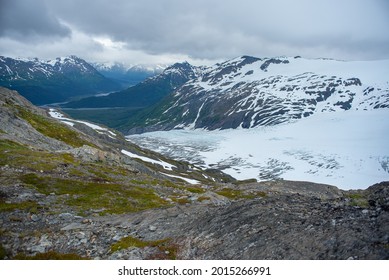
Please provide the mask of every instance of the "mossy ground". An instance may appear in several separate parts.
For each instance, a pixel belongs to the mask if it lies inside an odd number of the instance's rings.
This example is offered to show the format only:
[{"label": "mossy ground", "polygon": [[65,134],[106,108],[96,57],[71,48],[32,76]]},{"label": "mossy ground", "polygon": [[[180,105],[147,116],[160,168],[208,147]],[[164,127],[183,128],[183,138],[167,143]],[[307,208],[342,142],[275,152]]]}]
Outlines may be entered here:
[{"label": "mossy ground", "polygon": [[31,213],[36,212],[39,207],[39,205],[34,201],[25,201],[18,203],[7,203],[3,201],[0,198],[0,212],[11,211],[12,211],[16,209],[22,210],[26,210]]},{"label": "mossy ground", "polygon": [[71,146],[76,147],[80,147],[84,145],[95,146],[87,141],[81,138],[79,134],[75,131],[74,131],[64,124],[58,122],[44,117],[33,113],[25,108],[16,105],[17,111],[17,115],[25,120],[39,132],[49,137],[57,140],[62,141]]},{"label": "mossy ground", "polygon": [[170,239],[165,239],[149,241],[142,240],[131,236],[128,236],[123,238],[117,242],[111,245],[111,252],[115,252],[121,250],[133,247],[139,248],[152,247],[156,247],[159,251],[157,254],[152,256],[153,259],[176,259],[177,250],[177,246],[172,243]]},{"label": "mossy ground", "polygon": [[10,140],[0,139],[0,165],[7,165],[11,167],[18,168],[25,168],[30,170],[42,172],[43,171],[49,172],[56,168],[65,164],[74,164],[75,161],[72,155],[64,153],[53,153],[41,151],[33,150],[23,145]]},{"label": "mossy ground", "polygon": [[[168,204],[166,200],[162,199],[155,193],[153,188],[148,183],[152,180],[134,180],[138,183],[131,183],[131,179],[135,174],[122,166],[112,166],[99,162],[83,162],[70,154],[36,151],[13,141],[0,139],[0,165],[17,170],[23,170],[23,172],[12,172],[6,176],[14,182],[18,181],[29,187],[36,189],[40,193],[48,195],[53,193],[62,197],[62,203],[72,208],[79,213],[85,214],[92,209],[102,210],[100,214],[132,212],[164,206]],[[0,205],[0,211],[11,211],[15,209],[28,210],[37,205],[35,202],[28,201],[20,203],[7,204],[3,201]]]},{"label": "mossy ground", "polygon": [[[14,172],[9,176],[13,176],[12,180],[21,182],[27,187],[33,188],[45,195],[54,194],[61,197],[59,203],[62,203],[81,215],[87,215],[94,211],[98,211],[101,215],[108,214],[118,214],[168,206],[172,204],[188,204],[194,201],[190,197],[204,194],[207,189],[200,185],[189,185],[173,181],[156,179],[146,175],[136,174],[123,166],[110,165],[103,162],[86,162],[79,159],[70,154],[49,152],[34,150],[24,145],[10,140],[0,139],[0,164],[16,169],[23,170],[23,172]],[[213,191],[232,200],[243,199],[252,199],[258,197],[263,197],[267,194],[260,192],[246,191],[233,187],[211,187]],[[24,203],[0,204],[0,211],[11,211],[15,209],[30,210],[37,205],[32,202],[22,202]],[[199,202],[207,200],[203,197]],[[55,208],[50,210],[56,212]],[[170,202],[166,199],[170,197]]]},{"label": "mossy ground", "polygon": [[367,196],[362,193],[351,192],[346,195],[346,197],[351,201],[349,202],[351,206],[356,206],[360,207],[365,208],[369,207],[369,204]]},{"label": "mossy ground", "polygon": [[6,253],[6,251],[2,245],[0,243],[0,260],[6,259],[5,258],[7,254]]},{"label": "mossy ground", "polygon": [[87,214],[91,211],[98,210],[103,214],[118,214],[137,211],[165,206],[169,203],[162,199],[151,188],[115,183],[106,183],[91,181],[87,181],[72,179],[55,178],[46,176],[40,176],[32,173],[21,176],[22,182],[34,188],[41,193],[48,195],[53,193],[62,197],[62,203],[69,206],[81,214]]},{"label": "mossy ground", "polygon": [[36,255],[32,256],[26,256],[28,255],[20,254],[16,255],[13,259],[18,260],[88,260],[88,258],[82,257],[80,255],[73,253],[64,253],[66,254],[56,252],[54,251],[47,251],[49,252],[41,253],[37,253]]},{"label": "mossy ground", "polygon": [[232,200],[243,199],[253,199],[259,197],[266,197],[267,194],[265,192],[259,191],[253,191],[249,192],[238,189],[230,188],[225,188],[215,191],[218,194],[228,198]]}]

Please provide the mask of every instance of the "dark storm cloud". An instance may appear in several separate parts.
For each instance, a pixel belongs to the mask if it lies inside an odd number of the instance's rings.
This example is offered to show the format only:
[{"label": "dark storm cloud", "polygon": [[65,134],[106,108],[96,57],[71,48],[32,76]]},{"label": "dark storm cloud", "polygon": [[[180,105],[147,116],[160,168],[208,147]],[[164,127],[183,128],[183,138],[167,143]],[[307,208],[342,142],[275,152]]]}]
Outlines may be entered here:
[{"label": "dark storm cloud", "polygon": [[8,37],[20,40],[33,39],[48,37],[57,37],[70,36],[71,30],[60,23],[57,17],[49,12],[44,2],[40,0],[0,0],[0,37]]},{"label": "dark storm cloud", "polygon": [[[389,31],[389,6],[387,0],[327,0],[323,1],[303,0],[288,1],[282,0],[198,0],[194,1],[178,0],[67,0],[9,1],[8,9],[20,18],[26,17],[24,23],[12,20],[11,14],[7,15],[8,23],[0,28],[0,34],[38,34],[50,36],[56,34],[60,36],[69,35],[69,30],[60,23],[66,24],[75,33],[81,33],[93,40],[97,38],[108,38],[121,44],[122,48],[154,55],[181,55],[198,59],[215,59],[228,58],[245,54],[260,56],[299,55],[310,57],[329,57],[345,59],[372,59],[389,58]],[[40,3],[40,9],[31,3]],[[35,11],[32,15],[27,12]]]},{"label": "dark storm cloud", "polygon": [[245,53],[263,53],[280,52],[277,54],[297,54],[301,51],[311,56],[326,56],[325,52],[349,55],[354,54],[368,56],[389,57],[387,45],[389,41],[389,13],[387,1],[383,0],[339,0],[323,1],[301,0],[294,1],[268,0],[263,1],[251,0],[230,1],[226,0],[200,0],[194,1],[172,0],[157,1],[153,0],[118,0],[114,1],[90,0],[81,1],[82,9],[80,1],[69,0],[65,1],[50,1],[52,7],[63,19],[72,23],[86,32],[93,34],[107,35],[116,40],[126,42],[129,47],[140,49],[150,53],[182,53],[201,58],[228,57]]}]

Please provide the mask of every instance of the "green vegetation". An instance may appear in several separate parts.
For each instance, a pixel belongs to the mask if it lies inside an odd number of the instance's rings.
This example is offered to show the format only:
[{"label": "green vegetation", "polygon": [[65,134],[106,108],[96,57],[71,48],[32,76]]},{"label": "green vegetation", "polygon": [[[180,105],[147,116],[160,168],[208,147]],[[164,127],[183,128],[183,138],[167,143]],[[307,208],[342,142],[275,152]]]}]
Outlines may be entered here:
[{"label": "green vegetation", "polygon": [[86,213],[92,210],[101,210],[101,214],[118,214],[143,210],[153,208],[162,207],[168,203],[159,197],[153,190],[145,187],[134,186],[114,183],[105,183],[72,179],[65,179],[41,176],[31,173],[22,176],[22,182],[31,186],[40,192],[47,195],[51,193],[58,195],[66,195],[63,202],[81,213]]},{"label": "green vegetation", "polygon": [[80,147],[84,145],[95,146],[81,138],[78,133],[74,131],[64,124],[58,122],[42,116],[33,113],[28,110],[23,108],[20,106],[16,106],[18,111],[18,116],[19,116],[27,121],[39,132],[51,138],[58,139],[56,140],[62,141],[71,146],[76,147]]},{"label": "green vegetation", "polygon": [[193,193],[200,194],[205,192],[205,190],[203,188],[194,186],[190,186],[192,187],[186,187],[185,189],[190,192]]},{"label": "green vegetation", "polygon": [[23,254],[18,254],[12,259],[19,260],[88,260],[88,258],[82,257],[80,255],[73,253],[68,253],[64,254],[53,251],[48,251],[50,252],[40,253],[35,254],[37,255],[31,256],[27,256]]},{"label": "green vegetation", "polygon": [[5,259],[6,255],[6,251],[2,245],[0,243],[0,260],[1,260]]},{"label": "green vegetation", "polygon": [[202,196],[198,198],[198,201],[201,202],[209,200],[211,200],[211,198],[207,196]]},{"label": "green vegetation", "polygon": [[119,241],[111,245],[111,251],[114,252],[124,249],[134,247],[138,248],[153,247],[157,248],[161,252],[153,256],[153,259],[176,259],[177,248],[169,239],[165,239],[152,241],[146,241],[130,236],[128,236],[123,238]]},{"label": "green vegetation", "polygon": [[27,210],[30,212],[36,212],[36,209],[40,206],[34,201],[26,201],[18,203],[5,203],[5,202],[0,200],[0,212],[11,211],[16,210],[14,209]]},{"label": "green vegetation", "polygon": [[0,139],[0,165],[8,165],[15,168],[22,168],[22,167],[39,172],[48,172],[56,168],[61,165],[74,163],[75,161],[74,157],[70,154],[62,153],[52,153],[32,150],[25,146],[16,142],[10,140]]},{"label": "green vegetation", "polygon": [[238,185],[242,185],[246,184],[257,183],[257,180],[253,178],[253,179],[240,180],[235,183]]},{"label": "green vegetation", "polygon": [[182,205],[189,204],[192,202],[186,197],[178,197],[174,196],[170,198],[175,202]]},{"label": "green vegetation", "polygon": [[140,248],[149,247],[154,247],[158,245],[158,243],[157,242],[145,241],[139,239],[131,236],[128,236],[121,239],[121,240],[111,245],[111,251],[114,252],[120,250],[129,248],[134,247]]},{"label": "green vegetation", "polygon": [[352,206],[356,206],[360,207],[365,208],[369,207],[368,199],[367,198],[364,194],[358,193],[351,193],[353,192],[346,194],[346,197],[350,199],[350,205]]},{"label": "green vegetation", "polygon": [[237,189],[227,188],[223,188],[223,189],[216,191],[214,191],[218,194],[226,197],[233,200],[240,199],[251,199],[259,197],[266,197],[266,193],[264,192],[259,191],[251,192],[247,192]]}]

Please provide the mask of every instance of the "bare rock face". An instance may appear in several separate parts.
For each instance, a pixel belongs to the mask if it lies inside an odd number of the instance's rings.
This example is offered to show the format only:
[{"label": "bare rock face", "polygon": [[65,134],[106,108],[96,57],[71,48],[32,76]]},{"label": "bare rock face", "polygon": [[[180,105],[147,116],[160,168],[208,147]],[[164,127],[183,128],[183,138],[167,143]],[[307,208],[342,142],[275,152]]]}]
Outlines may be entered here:
[{"label": "bare rock face", "polygon": [[[355,259],[389,259],[389,253],[386,247],[388,243],[388,212],[380,208],[365,209],[344,205],[340,207],[330,201],[321,201],[320,199],[298,195],[281,195],[260,201],[240,202],[232,204],[228,208],[218,210],[206,219],[199,219],[188,225],[187,232],[195,232],[183,241],[184,249],[182,253],[184,258],[197,259],[346,259],[351,257]],[[201,233],[196,231],[201,228]]]}]

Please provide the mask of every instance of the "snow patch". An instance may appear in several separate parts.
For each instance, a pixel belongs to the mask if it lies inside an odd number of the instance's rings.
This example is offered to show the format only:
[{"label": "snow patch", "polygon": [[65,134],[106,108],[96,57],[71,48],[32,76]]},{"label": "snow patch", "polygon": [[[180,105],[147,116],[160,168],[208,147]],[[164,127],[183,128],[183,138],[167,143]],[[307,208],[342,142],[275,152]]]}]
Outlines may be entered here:
[{"label": "snow patch", "polygon": [[70,125],[71,122],[73,127],[74,125],[74,123],[80,123],[85,125],[95,130],[99,133],[102,133],[102,131],[104,135],[106,133],[110,134],[108,136],[112,138],[111,136],[112,136],[116,137],[117,135],[113,132],[106,128],[104,128],[95,124],[90,123],[85,121],[76,120],[68,118],[67,118],[61,113],[51,108],[48,113],[49,113],[50,116],[63,122]]},{"label": "snow patch", "polygon": [[172,171],[172,167],[177,168],[177,167],[171,164],[161,160],[155,160],[144,156],[140,156],[138,155],[125,150],[121,150],[122,153],[133,158],[141,159],[143,161],[148,162],[154,164],[161,165],[164,169]]}]

